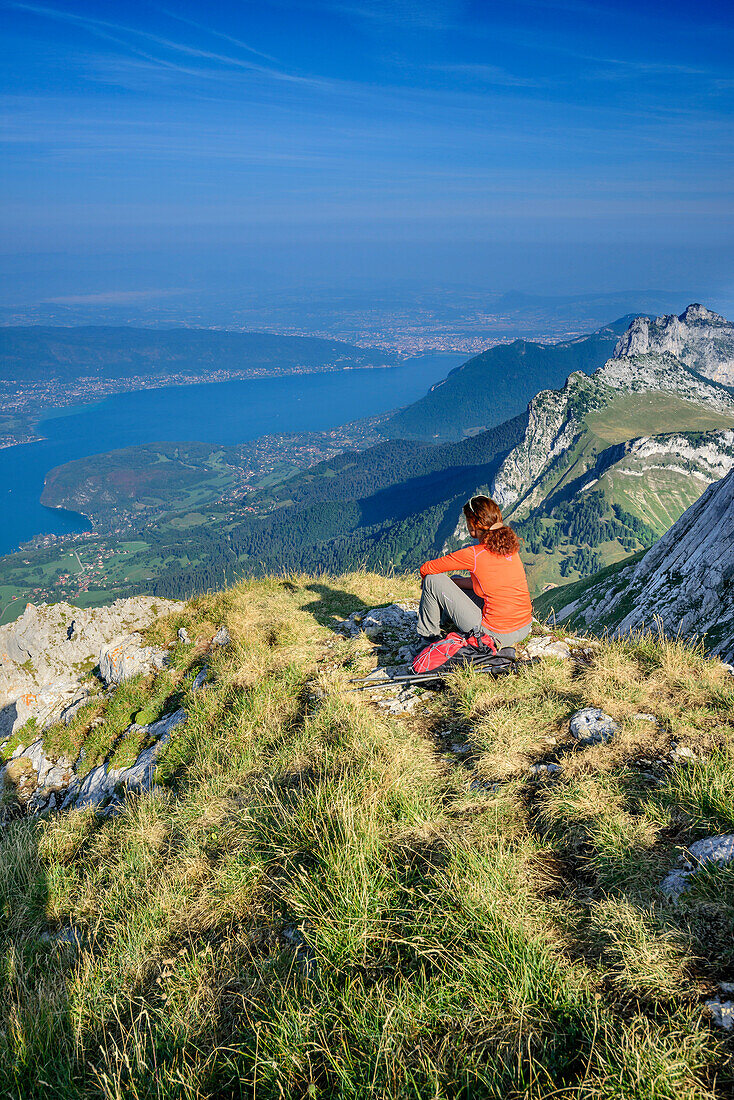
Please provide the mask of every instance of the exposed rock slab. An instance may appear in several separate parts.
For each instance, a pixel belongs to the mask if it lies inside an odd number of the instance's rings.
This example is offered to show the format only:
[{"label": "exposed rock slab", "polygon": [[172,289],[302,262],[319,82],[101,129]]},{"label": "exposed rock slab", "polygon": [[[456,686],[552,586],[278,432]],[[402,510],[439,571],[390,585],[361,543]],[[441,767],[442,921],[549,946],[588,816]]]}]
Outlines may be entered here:
[{"label": "exposed rock slab", "polygon": [[714,836],[698,841],[689,847],[683,858],[683,867],[671,871],[660,886],[661,892],[675,901],[690,888],[693,879],[699,870],[708,865],[726,866],[734,861],[734,834]]},{"label": "exposed rock slab", "polygon": [[134,633],[116,640],[112,644],[104,646],[100,649],[98,662],[101,677],[108,686],[119,684],[140,674],[144,675],[155,669],[163,668],[165,661],[165,652],[155,647],[146,646],[143,637],[138,633]]},{"label": "exposed rock slab", "polygon": [[55,720],[84,699],[87,690],[80,684],[84,676],[97,664],[101,649],[135,631],[147,628],[160,616],[172,613],[184,605],[179,602],[141,596],[116,601],[108,607],[81,609],[66,603],[27,606],[22,616],[13,623],[0,627],[0,743],[31,718],[35,718],[41,727]]},{"label": "exposed rock slab", "polygon": [[533,636],[525,645],[525,651],[528,657],[532,658],[541,657],[555,657],[561,659],[569,659],[571,656],[571,650],[566,642],[554,638],[550,636],[543,635],[541,636]]},{"label": "exposed rock slab", "polygon": [[717,1025],[728,1031],[734,1030],[734,1001],[730,1000],[722,1001],[719,996],[706,1002],[706,1006],[710,1011],[714,1021]]},{"label": "exposed rock slab", "polygon": [[155,768],[159,757],[170,740],[173,730],[186,722],[186,713],[182,708],[175,712],[146,727],[142,727],[147,737],[152,743],[142,751],[131,766],[124,768],[111,768],[106,762],[95,767],[82,779],[75,778],[69,786],[61,809],[72,807],[79,809],[98,806],[114,795],[119,788],[127,792],[141,792],[150,789],[153,785]]}]

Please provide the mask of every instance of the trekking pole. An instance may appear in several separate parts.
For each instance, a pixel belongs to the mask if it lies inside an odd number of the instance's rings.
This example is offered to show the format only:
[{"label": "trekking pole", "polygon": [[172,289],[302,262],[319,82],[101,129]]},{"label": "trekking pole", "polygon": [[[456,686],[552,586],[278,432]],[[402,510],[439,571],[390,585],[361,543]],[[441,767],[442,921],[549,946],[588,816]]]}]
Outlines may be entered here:
[{"label": "trekking pole", "polygon": [[[433,683],[446,683],[446,677],[459,669],[455,668],[447,670],[443,674],[438,672],[433,673],[415,674],[411,676],[397,677],[389,680],[366,683],[358,682],[355,691],[369,690],[376,687],[393,687],[418,686]],[[465,667],[475,670],[479,674],[485,674],[494,672],[494,666],[489,658],[480,663],[474,663]],[[515,661],[503,666],[503,672],[508,673],[516,670],[519,665],[526,662]]]},{"label": "trekking pole", "polygon": [[[440,678],[441,674],[440,669],[434,672],[416,673],[405,674],[387,679],[373,680],[368,680],[368,678],[358,678],[349,680],[348,683],[359,685],[363,688],[382,687],[387,687],[398,684],[409,682],[414,682],[421,679],[433,679]],[[454,671],[457,669],[447,669],[445,672]]]}]

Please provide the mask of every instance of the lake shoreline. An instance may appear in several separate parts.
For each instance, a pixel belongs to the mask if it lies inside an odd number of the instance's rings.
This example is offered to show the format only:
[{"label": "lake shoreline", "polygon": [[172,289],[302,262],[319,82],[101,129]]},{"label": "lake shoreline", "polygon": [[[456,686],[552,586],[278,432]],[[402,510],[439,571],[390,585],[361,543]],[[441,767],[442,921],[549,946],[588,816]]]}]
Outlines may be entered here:
[{"label": "lake shoreline", "polygon": [[336,433],[342,426],[363,424],[416,400],[464,359],[461,355],[442,354],[405,359],[399,366],[375,366],[286,373],[276,377],[186,383],[129,390],[79,405],[66,407],[42,418],[43,437],[0,450],[0,554],[12,553],[35,538],[50,535],[62,537],[86,533],[93,518],[77,510],[53,508],[40,503],[48,472],[75,459],[155,442],[198,442],[243,445],[271,436],[285,441],[313,433]]},{"label": "lake shoreline", "polygon": [[[70,405],[58,405],[25,412],[30,430],[37,430],[46,422],[78,413],[100,404],[107,399],[118,395],[144,392],[182,386],[212,385],[229,381],[249,381],[314,375],[343,374],[353,371],[398,371],[407,363],[416,363],[427,358],[437,359],[441,357],[454,360],[459,353],[436,351],[413,356],[406,356],[397,364],[375,364],[336,366],[293,368],[285,369],[274,374],[256,370],[232,371],[220,371],[215,374],[199,375],[176,374],[163,378],[144,379],[134,375],[129,381],[140,383],[135,385],[118,385],[90,395],[87,401],[79,394]],[[48,437],[42,434],[9,442],[0,442],[0,450],[42,441]],[[101,379],[98,384],[104,386]]]}]

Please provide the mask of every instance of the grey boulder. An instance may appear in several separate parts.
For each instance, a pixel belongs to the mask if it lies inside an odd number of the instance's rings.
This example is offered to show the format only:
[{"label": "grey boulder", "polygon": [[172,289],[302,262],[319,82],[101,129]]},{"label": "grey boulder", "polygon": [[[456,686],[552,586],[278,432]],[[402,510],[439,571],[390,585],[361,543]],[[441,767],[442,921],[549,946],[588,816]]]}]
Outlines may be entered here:
[{"label": "grey boulder", "polygon": [[619,728],[612,718],[599,708],[595,707],[585,707],[575,712],[572,716],[570,722],[570,733],[581,746],[589,746],[608,742],[612,739]]},{"label": "grey boulder", "polygon": [[372,640],[380,639],[389,642],[398,647],[418,643],[416,604],[409,604],[394,603],[387,606],[354,613],[339,625],[339,631],[349,637],[356,637],[362,632]]},{"label": "grey boulder", "polygon": [[676,900],[689,889],[697,872],[707,865],[725,866],[734,861],[734,833],[725,835],[709,837],[692,844],[684,854],[683,859],[684,866],[670,872],[663,881],[660,888],[662,893],[673,900]]}]

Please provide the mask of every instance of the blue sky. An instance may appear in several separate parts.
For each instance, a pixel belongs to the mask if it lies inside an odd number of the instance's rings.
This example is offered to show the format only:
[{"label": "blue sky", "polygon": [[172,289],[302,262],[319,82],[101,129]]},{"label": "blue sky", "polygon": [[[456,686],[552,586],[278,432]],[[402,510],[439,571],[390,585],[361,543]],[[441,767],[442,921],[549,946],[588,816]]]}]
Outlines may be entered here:
[{"label": "blue sky", "polygon": [[[721,280],[732,267],[734,155],[734,20],[730,4],[529,0],[477,3],[460,0],[241,0],[235,3],[176,0],[160,3],[0,2],[2,109],[1,233],[6,273],[53,267],[53,257],[76,258],[57,267],[70,279],[87,264],[113,287],[115,269],[125,269],[129,288],[151,278],[175,283],[175,268],[216,265],[216,255],[283,256],[284,270],[339,275],[353,262],[377,279],[380,273],[483,280],[501,290],[535,274],[535,288],[583,289],[599,259],[599,285],[678,284],[687,272]],[[495,270],[483,269],[481,257],[495,257]],[[526,266],[510,270],[518,254]]]}]

